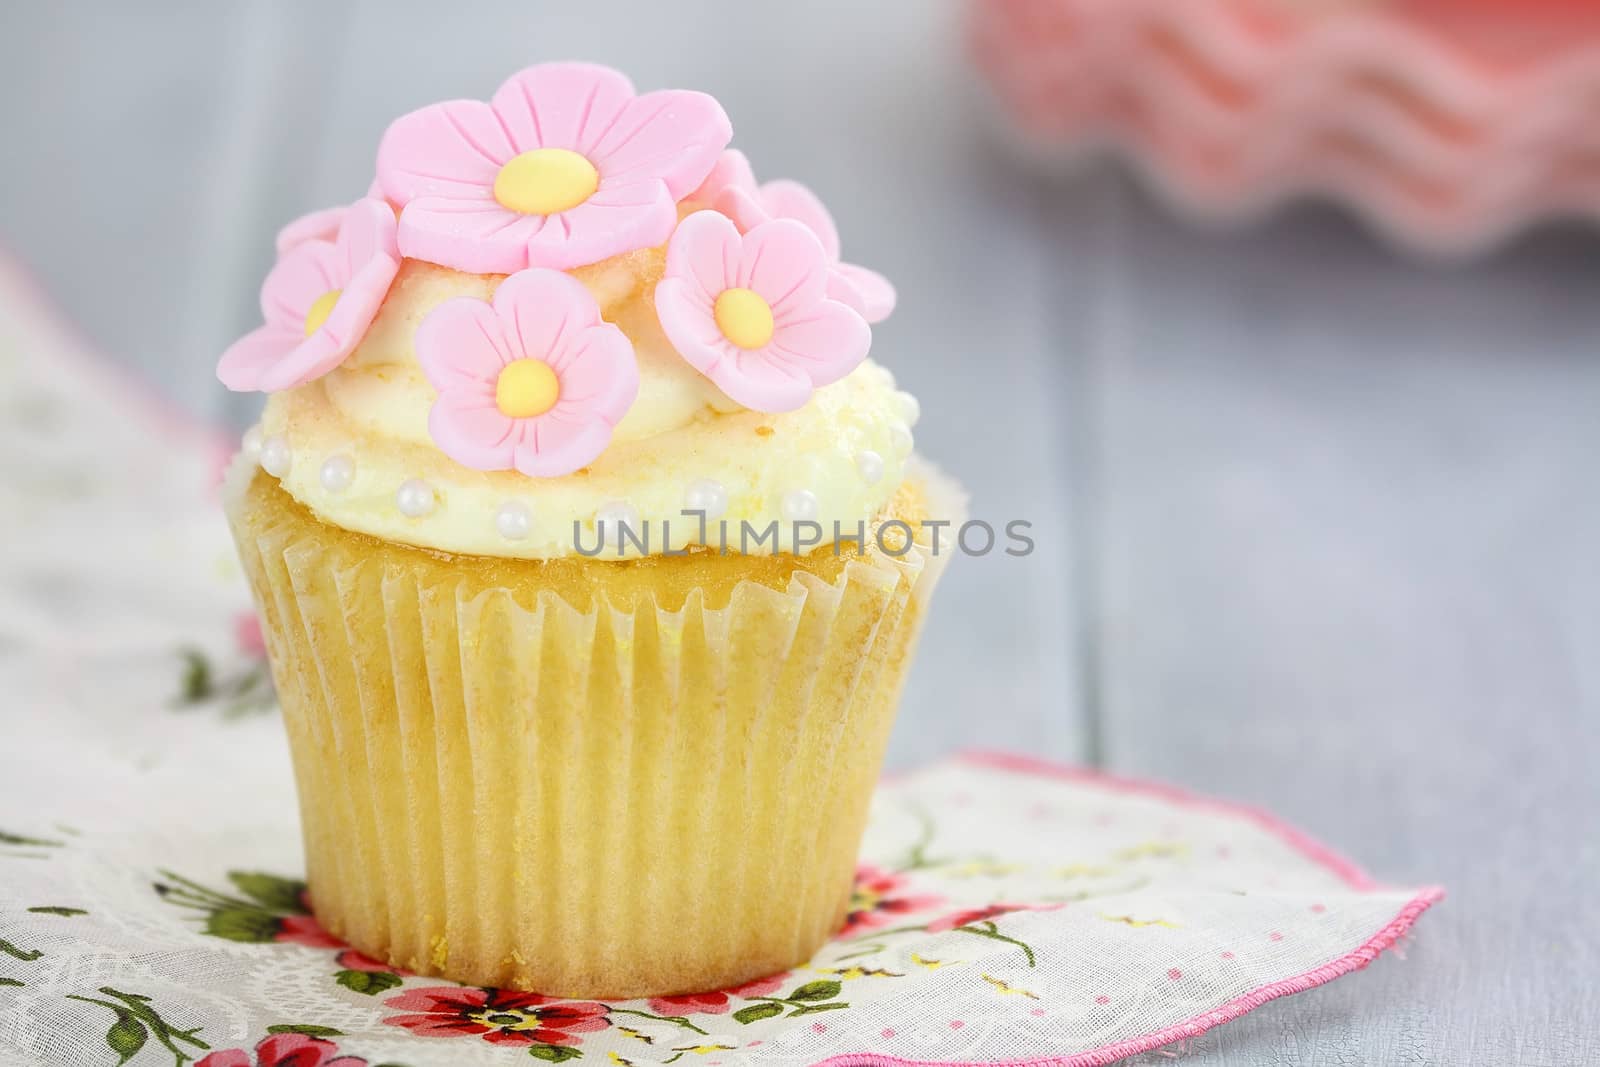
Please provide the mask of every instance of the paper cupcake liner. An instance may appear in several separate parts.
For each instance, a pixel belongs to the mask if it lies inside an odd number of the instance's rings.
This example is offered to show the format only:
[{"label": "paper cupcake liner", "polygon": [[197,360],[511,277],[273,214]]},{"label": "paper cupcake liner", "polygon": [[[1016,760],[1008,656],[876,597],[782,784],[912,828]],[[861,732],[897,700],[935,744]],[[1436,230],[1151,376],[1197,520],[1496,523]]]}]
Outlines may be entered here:
[{"label": "paper cupcake liner", "polygon": [[[260,609],[295,764],[313,909],[324,926],[368,954],[414,972],[569,996],[629,997],[722,988],[794,966],[808,958],[843,922],[866,811],[920,622],[944,559],[922,539],[898,559],[876,551],[847,561],[832,582],[798,570],[783,589],[743,579],[718,606],[699,588],[670,611],[650,592],[618,605],[600,596],[584,611],[551,590],[451,575],[448,560],[325,525],[298,507],[268,478],[235,468],[229,516]],[[962,494],[932,470],[916,471],[929,517],[962,520]]]}]

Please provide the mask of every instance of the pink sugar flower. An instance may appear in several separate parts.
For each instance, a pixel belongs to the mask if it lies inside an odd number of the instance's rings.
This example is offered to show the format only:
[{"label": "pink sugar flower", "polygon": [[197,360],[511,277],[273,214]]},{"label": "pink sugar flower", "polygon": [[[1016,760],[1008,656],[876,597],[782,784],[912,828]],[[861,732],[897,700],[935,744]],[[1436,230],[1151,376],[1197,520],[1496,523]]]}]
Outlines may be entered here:
[{"label": "pink sugar flower", "polygon": [[601,65],[555,63],[534,66],[511,77],[488,102],[459,100],[432,105],[395,120],[380,143],[376,172],[387,197],[401,208],[399,246],[405,255],[477,273],[510,273],[529,267],[573,268],[666,241],[677,221],[676,202],[704,179],[732,134],[723,108],[711,96],[691,91],[660,91],[637,97],[627,77]]},{"label": "pink sugar flower", "polygon": [[721,153],[701,185],[685,199],[710,207],[724,190],[731,187],[736,187],[754,195],[759,186],[748,158],[741,150],[727,149]]},{"label": "pink sugar flower", "polygon": [[857,311],[827,296],[828,268],[824,247],[808,228],[790,219],[762,223],[742,235],[731,220],[714,211],[699,211],[684,219],[669,245],[664,277],[655,290],[655,305],[663,330],[678,352],[738,403],[756,410],[781,413],[804,405],[815,389],[844,377],[867,357],[872,331]]},{"label": "pink sugar flower", "polygon": [[897,299],[893,285],[878,272],[842,261],[839,232],[826,207],[809,188],[792,180],[777,180],[758,185],[744,153],[731,149],[724,152],[701,187],[689,199],[707,205],[733,219],[743,233],[769,220],[781,218],[793,219],[811,229],[823,245],[831,268],[827,296],[853,307],[871,323],[881,322],[892,313]]},{"label": "pink sugar flower", "polygon": [[[331,241],[335,239],[340,225],[350,209],[349,204],[309,212],[293,220],[277,232],[274,246],[279,256],[307,240],[319,239]],[[370,184],[365,198],[384,200],[382,189],[375,178]]]},{"label": "pink sugar flower", "polygon": [[640,379],[631,344],[619,328],[603,321],[594,298],[578,280],[555,270],[533,269],[512,275],[497,288],[492,305],[468,296],[447,301],[430,313],[416,330],[415,346],[423,372],[439,393],[429,417],[430,435],[445,453],[462,465],[481,470],[515,469],[533,477],[554,477],[578,470],[597,458],[609,443],[613,428],[636,398]]},{"label": "pink sugar flower", "polygon": [[382,200],[363,199],[347,209],[334,239],[309,238],[285,251],[262,285],[261,303],[265,324],[231,345],[220,359],[216,373],[224,385],[234,391],[283,391],[319,378],[341,364],[361,341],[384,299],[399,267],[394,213]]}]

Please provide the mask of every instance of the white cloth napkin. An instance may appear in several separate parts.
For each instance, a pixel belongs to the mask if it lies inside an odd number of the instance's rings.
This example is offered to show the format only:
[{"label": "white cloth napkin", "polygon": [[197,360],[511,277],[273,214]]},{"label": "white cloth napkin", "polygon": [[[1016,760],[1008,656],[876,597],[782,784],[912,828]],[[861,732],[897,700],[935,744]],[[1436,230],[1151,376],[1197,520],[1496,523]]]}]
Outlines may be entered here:
[{"label": "white cloth napkin", "polygon": [[166,418],[88,356],[0,268],[0,509],[7,527],[0,567],[0,1062],[78,1067],[199,1063],[205,1067],[416,1067],[570,1060],[618,1064],[1100,1064],[1187,1038],[1278,996],[1311,988],[1369,963],[1441,895],[1437,889],[1388,889],[1269,816],[1147,785],[1000,756],[968,755],[883,783],[875,800],[849,925],[808,964],[737,990],[688,998],[607,1003],[553,1000],[398,974],[333,941],[305,911],[291,769],[257,649],[237,624],[249,601],[211,490],[222,447],[215,436]]}]

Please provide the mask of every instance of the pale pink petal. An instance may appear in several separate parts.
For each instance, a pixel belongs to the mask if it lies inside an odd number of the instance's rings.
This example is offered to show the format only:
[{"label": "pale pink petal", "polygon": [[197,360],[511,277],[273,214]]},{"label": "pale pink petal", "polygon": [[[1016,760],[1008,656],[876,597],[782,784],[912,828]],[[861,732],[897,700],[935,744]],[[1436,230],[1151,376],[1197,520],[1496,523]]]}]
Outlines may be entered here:
[{"label": "pale pink petal", "polygon": [[734,223],[718,212],[702,211],[690,215],[679,224],[668,247],[665,275],[669,278],[682,278],[696,284],[708,314],[715,297],[726,289],[736,286],[742,246],[740,235]]},{"label": "pale pink petal", "polygon": [[340,223],[348,210],[348,204],[307,213],[293,220],[278,231],[275,241],[275,248],[280,255],[292,248],[309,240],[323,240],[332,241],[337,235]]},{"label": "pale pink petal", "polygon": [[[296,246],[310,240],[334,241],[338,236],[341,226],[355,205],[342,205],[307,213],[292,221],[279,230],[275,240],[276,251],[281,255]],[[380,184],[374,179],[369,186],[364,198],[384,204],[392,217],[395,209],[385,200]],[[379,248],[392,256],[398,254],[392,246]],[[393,243],[392,235],[389,244]]]},{"label": "pale pink petal", "polygon": [[341,288],[345,280],[345,272],[333,243],[320,240],[310,240],[293,247],[278,260],[263,282],[260,297],[260,306],[266,322],[288,329],[303,330],[306,315],[316,300],[332,289]]},{"label": "pale pink petal", "polygon": [[419,364],[427,380],[439,391],[474,392],[492,403],[499,374],[506,365],[521,356],[507,336],[505,321],[490,304],[472,297],[457,297],[441,304],[430,312],[416,329],[414,344]]},{"label": "pale pink petal", "polygon": [[399,219],[398,246],[402,255],[473,273],[510,274],[528,265],[528,245],[545,229],[556,226],[555,217],[523,215],[502,208],[485,188],[472,198],[425,197],[407,203]]},{"label": "pale pink petal", "polygon": [[876,323],[886,319],[893,311],[897,301],[897,294],[892,284],[882,275],[868,268],[848,263],[840,263],[835,268],[835,274],[842,277],[858,294],[862,305],[860,310],[868,323]]},{"label": "pale pink petal", "polygon": [[647,94],[630,101],[584,152],[600,172],[603,183],[657,178],[664,181],[674,201],[684,197],[704,180],[732,135],[731,125],[721,105],[711,96],[694,91],[666,90]]},{"label": "pale pink petal", "polygon": [[790,218],[804,225],[818,237],[830,262],[839,261],[841,246],[837,229],[827,209],[813,192],[801,183],[790,180],[774,180],[760,186],[760,199],[768,214],[775,218]]},{"label": "pale pink petal", "polygon": [[555,477],[569,474],[589,464],[603,453],[612,438],[612,424],[581,406],[567,407],[559,402],[556,407],[546,414],[521,421],[525,424],[515,448],[514,468],[531,477]]},{"label": "pale pink petal", "polygon": [[654,302],[659,322],[668,339],[683,358],[703,374],[707,374],[733,347],[722,334],[714,322],[712,306],[695,292],[696,283],[690,278],[669,275],[656,285]]},{"label": "pale pink petal", "polygon": [[334,242],[343,274],[347,277],[354,275],[367,263],[379,257],[397,260],[400,256],[397,244],[397,222],[392,208],[382,199],[364,198],[351,205],[344,217]]},{"label": "pale pink petal", "polygon": [[492,389],[486,397],[466,390],[447,389],[439,394],[429,413],[428,426],[431,438],[450,458],[467,467],[479,470],[501,470],[511,468],[520,438],[519,423],[528,421],[513,419],[503,414],[496,405]]},{"label": "pale pink petal", "polygon": [[349,348],[343,346],[325,330],[320,329],[302,340],[271,366],[263,369],[258,388],[266,392],[284,391],[320,378],[338,366],[349,353]]},{"label": "pale pink petal", "polygon": [[756,227],[744,236],[737,283],[758,293],[771,305],[776,319],[780,322],[796,309],[807,308],[822,299],[826,288],[828,264],[820,241],[806,226],[792,220],[776,220]]},{"label": "pale pink petal", "polygon": [[687,200],[703,204],[712,204],[725,189],[736,188],[754,196],[757,190],[757,183],[750,163],[744,153],[736,149],[727,149],[718,158],[711,171],[698,188],[688,195]]},{"label": "pale pink petal", "polygon": [[844,304],[859,314],[865,315],[865,305],[860,294],[855,287],[840,270],[837,264],[829,270],[825,294],[827,298]]},{"label": "pale pink petal", "polygon": [[560,382],[560,398],[556,409],[580,408],[593,413],[613,425],[621,419],[637,397],[639,382],[637,364],[632,344],[622,331],[610,323],[598,323],[570,334],[563,345],[553,352],[549,361]]},{"label": "pale pink petal", "polygon": [[562,272],[536,268],[517,273],[502,283],[493,296],[493,312],[502,325],[507,338],[509,359],[533,358],[554,364],[553,356],[561,350],[563,340],[600,321],[599,310],[592,296],[580,281]]},{"label": "pale pink petal", "polygon": [[394,120],[383,135],[377,155],[377,176],[386,198],[403,206],[420,197],[460,197],[491,189],[501,166],[519,152],[489,104],[473,100],[453,100],[425,107]]},{"label": "pale pink petal", "polygon": [[259,391],[264,373],[303,340],[303,331],[267,323],[236,341],[224,352],[218,363],[217,377],[229,389],[235,391]]},{"label": "pale pink petal", "polygon": [[750,409],[775,413],[795,410],[807,403],[813,392],[813,383],[804,365],[772,359],[766,350],[744,350],[733,348],[728,357],[707,375],[730,397]]},{"label": "pale pink petal", "polygon": [[546,226],[527,241],[526,265],[563,270],[594,263],[618,254],[662,244],[670,237],[677,220],[676,206],[666,186],[656,179],[638,183],[602,187],[584,203],[559,215],[549,216]]},{"label": "pale pink petal", "polygon": [[[332,347],[328,352],[313,359],[307,354],[284,360],[282,365],[263,377],[263,388],[269,391],[286,389],[321,376],[343,361],[360,343],[382,304],[399,266],[398,261],[385,256],[380,256],[365,266],[347,282],[325,321],[313,336],[324,335]],[[327,360],[335,361],[324,366]]]},{"label": "pale pink petal", "polygon": [[634,97],[634,88],[626,76],[610,68],[594,64],[567,62],[542,64],[523,70],[506,81],[493,96],[490,104],[515,140],[518,152],[540,147],[564,148],[585,154],[599,132],[611,127]]},{"label": "pale pink petal", "polygon": [[862,317],[845,305],[829,300],[822,300],[779,324],[771,341],[765,349],[779,362],[804,368],[814,387],[829,384],[845,376],[866,358],[871,345],[871,330]]},{"label": "pale pink petal", "polygon": [[740,233],[745,233],[764,223],[772,221],[772,217],[763,206],[756,193],[730,186],[719,193],[712,203],[714,210],[732,220]]}]

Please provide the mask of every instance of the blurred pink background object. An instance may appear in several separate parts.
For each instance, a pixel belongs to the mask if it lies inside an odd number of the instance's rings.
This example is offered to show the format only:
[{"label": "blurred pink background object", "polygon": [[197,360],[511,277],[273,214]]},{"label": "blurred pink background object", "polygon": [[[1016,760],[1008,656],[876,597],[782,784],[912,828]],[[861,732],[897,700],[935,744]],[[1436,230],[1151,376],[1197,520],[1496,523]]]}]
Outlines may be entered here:
[{"label": "blurred pink background object", "polygon": [[1539,221],[1554,218],[1600,219],[1600,128],[1591,118],[1600,94],[1600,7],[1580,0],[977,0],[970,9],[969,48],[1012,127],[1035,154],[1071,158],[1108,149],[1132,162],[1176,207],[1202,220],[1249,218],[1289,199],[1310,195],[1336,200],[1358,210],[1377,230],[1421,251],[1457,255],[1481,251]]}]

